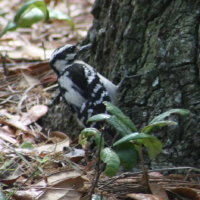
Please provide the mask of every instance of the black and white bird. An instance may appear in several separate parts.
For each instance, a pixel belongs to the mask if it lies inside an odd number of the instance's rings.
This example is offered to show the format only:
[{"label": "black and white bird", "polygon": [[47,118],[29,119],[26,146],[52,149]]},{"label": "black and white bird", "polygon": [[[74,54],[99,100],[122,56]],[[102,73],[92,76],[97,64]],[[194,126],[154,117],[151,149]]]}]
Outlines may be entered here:
[{"label": "black and white bird", "polygon": [[117,91],[119,86],[114,84],[106,78],[97,72],[93,67],[86,63],[78,59],[80,53],[90,48],[91,45],[87,45],[80,47],[77,45],[68,44],[55,50],[51,56],[50,60],[50,64],[52,68],[56,73],[58,77],[58,81],[60,93],[63,98],[70,106],[75,113],[76,113],[79,120],[86,127],[91,126],[87,122],[88,118],[96,114],[102,113],[106,113],[106,109],[103,103],[105,101],[109,101],[115,104],[117,97]]}]

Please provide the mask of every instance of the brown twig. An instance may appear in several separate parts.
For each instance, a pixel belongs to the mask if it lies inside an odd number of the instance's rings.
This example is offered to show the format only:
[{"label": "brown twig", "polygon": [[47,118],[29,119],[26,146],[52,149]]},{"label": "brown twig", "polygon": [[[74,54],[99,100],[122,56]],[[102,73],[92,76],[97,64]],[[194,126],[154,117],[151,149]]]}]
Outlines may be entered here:
[{"label": "brown twig", "polygon": [[6,66],[6,59],[7,55],[3,56],[1,53],[0,55],[2,59],[2,65],[4,73],[5,78],[9,75],[9,71]]},{"label": "brown twig", "polygon": [[[98,188],[101,189],[111,184],[116,181],[116,180],[125,178],[133,176],[144,173],[141,171],[137,172],[127,172],[115,177],[108,180],[108,182]],[[197,168],[189,167],[174,167],[172,168],[168,168],[158,169],[152,170],[148,170],[148,173],[153,172],[171,171],[174,170],[186,170],[195,169]]]},{"label": "brown twig", "polygon": [[98,149],[97,158],[98,156],[97,160],[95,174],[93,179],[91,188],[89,193],[88,198],[90,200],[92,199],[92,195],[94,194],[95,189],[97,186],[99,180],[100,174],[101,176],[102,170],[100,168],[100,162],[101,164],[100,157],[101,150],[103,135],[101,131],[100,144]]}]

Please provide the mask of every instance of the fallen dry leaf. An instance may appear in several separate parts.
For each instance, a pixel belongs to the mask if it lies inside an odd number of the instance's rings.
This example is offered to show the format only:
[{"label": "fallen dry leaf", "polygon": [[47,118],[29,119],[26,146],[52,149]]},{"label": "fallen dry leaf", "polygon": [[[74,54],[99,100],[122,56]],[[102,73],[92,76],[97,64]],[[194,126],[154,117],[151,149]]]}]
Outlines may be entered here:
[{"label": "fallen dry leaf", "polygon": [[74,189],[68,188],[70,189],[66,188],[67,189],[57,188],[55,189],[53,188],[49,189],[46,189],[44,194],[42,195],[41,196],[38,200],[63,200],[67,199],[80,200],[81,194],[81,193]]},{"label": "fallen dry leaf", "polygon": [[[1,154],[0,154],[2,157],[7,154],[10,154],[12,151],[12,149],[8,147],[11,145],[2,139],[0,139],[0,150]],[[1,166],[1,168],[4,163],[5,165],[5,162],[0,163],[2,164]]]},{"label": "fallen dry leaf", "polygon": [[53,51],[54,50],[48,50],[40,48],[35,45],[34,45],[28,44],[30,45],[26,45],[22,46],[21,51],[21,52],[24,58],[25,57],[26,57],[30,59],[30,58],[33,59],[41,59],[39,60],[49,59]]},{"label": "fallen dry leaf", "polygon": [[72,148],[70,152],[64,155],[64,156],[68,158],[72,161],[75,162],[79,162],[85,155],[85,151],[82,149]]},{"label": "fallen dry leaf", "polygon": [[36,151],[40,154],[45,152],[46,153],[50,153],[54,152],[54,153],[63,151],[64,146],[65,147],[69,147],[70,143],[70,142],[69,138],[68,138],[64,140],[55,144],[49,144],[40,146],[35,148],[35,152]]},{"label": "fallen dry leaf", "polygon": [[163,199],[151,194],[144,194],[138,193],[140,194],[127,194],[126,196],[132,199],[139,200],[165,200]]},{"label": "fallen dry leaf", "polygon": [[192,200],[200,200],[200,194],[199,194],[194,190],[188,187],[179,187],[169,190],[171,191],[179,196],[182,196],[184,200],[185,199],[187,199],[185,198]]},{"label": "fallen dry leaf", "polygon": [[15,200],[36,200],[44,193],[43,189],[31,188],[29,189],[23,190],[19,190],[15,191],[14,195],[13,196]]},{"label": "fallen dry leaf", "polygon": [[148,174],[150,179],[151,178],[164,178],[163,174],[162,174],[159,172],[150,172]]},{"label": "fallen dry leaf", "polygon": [[168,196],[165,190],[161,185],[157,183],[153,183],[149,182],[149,187],[151,191],[152,194],[157,196],[158,197],[162,198],[160,199],[168,200]]},{"label": "fallen dry leaf", "polygon": [[[40,200],[47,200],[45,199],[52,200],[70,199],[76,200],[79,200],[81,196],[81,193],[77,190],[79,190],[79,188],[83,186],[83,182],[84,180],[79,176],[72,178],[67,178],[67,179],[63,177],[65,179],[59,179],[57,184],[56,184],[51,188],[50,189],[48,188],[45,192],[39,199]],[[65,173],[67,173],[66,171]]]},{"label": "fallen dry leaf", "polygon": [[22,75],[24,79],[22,79],[19,85],[30,87],[33,87],[39,84],[40,84],[39,78],[38,80],[37,78],[32,76],[33,75],[27,74],[29,73],[22,72]]},{"label": "fallen dry leaf", "polygon": [[18,142],[14,137],[14,136],[11,132],[7,130],[2,127],[0,127],[0,139],[1,139],[8,142],[12,144],[18,144]]},{"label": "fallen dry leaf", "polygon": [[[81,176],[82,174],[82,172],[75,170],[77,171],[73,170],[67,170],[69,171],[64,171],[56,173],[53,174],[47,177],[48,186],[56,186],[54,185],[59,186],[57,185],[64,182],[64,181],[73,179]],[[33,186],[42,187],[46,187],[47,185],[46,180],[42,180],[40,181]]]},{"label": "fallen dry leaf", "polygon": [[21,173],[18,177],[17,175],[14,177],[9,177],[5,179],[1,179],[1,181],[3,184],[10,185],[16,182],[16,181],[21,175]]},{"label": "fallen dry leaf", "polygon": [[[50,69],[49,62],[45,61],[38,62],[34,61],[36,62],[30,62],[26,61],[28,62],[19,63],[15,63],[15,65],[10,69],[9,70],[9,75],[15,75],[15,76],[19,74],[21,75],[21,72],[23,72],[27,74],[31,74],[29,75],[36,77],[34,76],[38,76],[44,74],[45,74],[50,71],[51,67]],[[18,62],[15,60],[13,60],[13,62]]]},{"label": "fallen dry leaf", "polygon": [[7,109],[2,109],[1,108],[0,113],[1,116],[9,119],[18,120],[20,119],[20,116],[15,114],[15,115],[10,114]]},{"label": "fallen dry leaf", "polygon": [[34,136],[34,133],[25,125],[21,122],[17,120],[11,119],[2,119],[1,117],[0,122],[2,124],[7,125],[22,131],[30,134]]},{"label": "fallen dry leaf", "polygon": [[32,60],[40,60],[49,59],[50,56],[53,50],[51,49],[48,50],[40,48],[35,45],[29,44],[24,45],[22,41],[21,43],[22,43],[20,47],[19,47],[14,50],[14,49],[7,52],[7,56],[8,56],[13,59],[21,58],[21,57]]},{"label": "fallen dry leaf", "polygon": [[20,120],[23,124],[24,125],[28,125],[34,122],[35,122],[43,116],[48,112],[48,107],[44,105],[36,105],[32,107],[28,112],[23,114]]},{"label": "fallen dry leaf", "polygon": [[69,138],[68,137],[65,133],[58,131],[54,131],[50,133],[50,136],[53,137],[57,137],[63,139]]}]

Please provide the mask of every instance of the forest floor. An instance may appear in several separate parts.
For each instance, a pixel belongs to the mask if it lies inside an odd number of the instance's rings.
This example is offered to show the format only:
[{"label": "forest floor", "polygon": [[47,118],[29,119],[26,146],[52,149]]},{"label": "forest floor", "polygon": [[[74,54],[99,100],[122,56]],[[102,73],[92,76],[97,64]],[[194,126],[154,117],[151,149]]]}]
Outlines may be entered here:
[{"label": "forest floor", "polygon": [[[56,87],[56,77],[50,68],[48,60],[54,49],[67,43],[78,43],[84,39],[92,23],[93,18],[90,12],[94,0],[67,0],[65,1],[45,1],[53,8],[67,14],[70,20],[65,20],[51,19],[48,23],[40,22],[34,24],[29,28],[19,28],[13,32],[8,32],[0,38],[0,132],[0,181],[1,185],[0,194],[0,199],[15,199],[24,200],[35,199],[39,200],[78,199],[87,199],[89,192],[94,185],[93,178],[97,172],[93,167],[95,162],[86,162],[85,153],[85,149],[78,149],[74,148],[70,138],[70,134],[54,131],[47,134],[42,131],[46,128],[39,125],[38,120],[48,112],[48,106],[52,100],[51,89]],[[104,196],[104,199],[174,199],[189,199],[200,200],[200,173],[191,168],[174,168],[152,171],[148,173],[148,184],[144,183],[145,179],[141,172],[134,173],[130,172],[122,173],[117,176],[109,178],[102,173],[95,189],[95,193]],[[24,0],[1,0],[0,17],[0,32],[4,28],[23,4]],[[183,174],[172,174],[173,170],[185,170]],[[62,150],[68,146],[68,152]],[[98,195],[92,199],[101,199]],[[171,175],[165,176],[166,172]],[[73,152],[69,150],[73,148]]]}]

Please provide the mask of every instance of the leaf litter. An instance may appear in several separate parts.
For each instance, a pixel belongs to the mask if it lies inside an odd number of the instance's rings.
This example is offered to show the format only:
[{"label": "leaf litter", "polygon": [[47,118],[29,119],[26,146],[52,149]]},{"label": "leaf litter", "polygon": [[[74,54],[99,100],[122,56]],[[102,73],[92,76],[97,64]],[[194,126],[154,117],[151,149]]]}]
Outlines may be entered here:
[{"label": "leaf litter", "polygon": [[[1,190],[6,194],[8,199],[35,199],[39,200],[74,199],[87,199],[87,194],[90,189],[95,171],[93,162],[89,162],[85,167],[85,151],[79,148],[76,148],[77,144],[73,144],[69,136],[65,133],[57,131],[52,132],[48,135],[43,132],[43,127],[38,124],[38,120],[48,112],[48,106],[52,100],[51,88],[56,88],[56,77],[50,68],[48,63],[48,59],[53,50],[59,46],[68,43],[76,43],[84,39],[92,23],[92,16],[90,12],[94,0],[85,0],[49,1],[45,0],[60,11],[69,15],[73,20],[75,27],[70,26],[69,22],[55,19],[50,23],[44,23],[40,22],[32,26],[32,28],[20,28],[13,32],[9,32],[0,39],[0,79],[1,83],[0,90],[0,166]],[[123,173],[116,177],[108,178],[102,174],[95,192],[100,195],[104,196],[104,199],[124,199],[128,197],[131,199],[190,199],[199,200],[200,189],[199,174],[180,175],[178,180],[172,176],[164,176],[160,173],[155,175],[149,173],[149,192],[142,184],[142,178],[141,173],[133,173]],[[15,13],[24,1],[20,0],[11,1],[1,0],[0,23],[1,27],[5,27],[8,21],[12,19]],[[188,171],[197,169],[186,168]],[[99,198],[98,194],[95,198]]]}]

